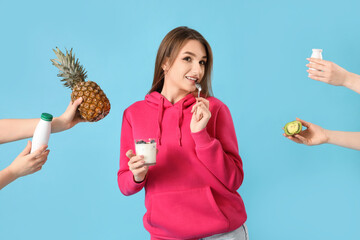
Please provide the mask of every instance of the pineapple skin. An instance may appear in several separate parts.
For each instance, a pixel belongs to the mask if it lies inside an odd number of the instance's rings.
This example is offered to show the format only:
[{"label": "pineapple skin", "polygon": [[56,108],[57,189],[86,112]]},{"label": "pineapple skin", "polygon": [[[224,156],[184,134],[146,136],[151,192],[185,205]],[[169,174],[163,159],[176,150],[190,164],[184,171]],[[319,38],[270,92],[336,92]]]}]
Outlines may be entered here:
[{"label": "pineapple skin", "polygon": [[96,122],[102,119],[107,116],[111,108],[110,103],[104,92],[102,90],[98,85],[98,84],[92,81],[88,81],[84,82],[80,82],[73,87],[73,90],[71,95],[71,99],[73,102],[81,96],[83,100],[78,109],[82,118],[90,122]]}]

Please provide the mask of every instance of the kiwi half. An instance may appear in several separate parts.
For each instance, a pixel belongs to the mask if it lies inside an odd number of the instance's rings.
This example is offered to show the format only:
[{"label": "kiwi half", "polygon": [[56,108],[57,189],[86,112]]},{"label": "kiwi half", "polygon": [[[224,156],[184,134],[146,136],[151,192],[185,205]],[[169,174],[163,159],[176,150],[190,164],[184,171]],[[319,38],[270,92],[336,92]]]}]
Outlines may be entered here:
[{"label": "kiwi half", "polygon": [[291,122],[287,123],[284,127],[285,134],[289,136],[300,133],[302,129],[302,125],[301,122],[296,120],[296,121]]}]

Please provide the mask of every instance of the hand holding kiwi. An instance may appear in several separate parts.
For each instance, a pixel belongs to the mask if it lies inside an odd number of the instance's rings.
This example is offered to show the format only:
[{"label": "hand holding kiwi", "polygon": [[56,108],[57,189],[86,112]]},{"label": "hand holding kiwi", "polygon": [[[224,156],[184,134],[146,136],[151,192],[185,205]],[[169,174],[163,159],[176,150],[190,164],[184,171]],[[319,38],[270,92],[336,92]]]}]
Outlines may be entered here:
[{"label": "hand holding kiwi", "polygon": [[296,120],[297,121],[294,121],[287,123],[284,127],[285,134],[288,136],[290,136],[300,133],[302,130],[302,123],[300,121]]}]

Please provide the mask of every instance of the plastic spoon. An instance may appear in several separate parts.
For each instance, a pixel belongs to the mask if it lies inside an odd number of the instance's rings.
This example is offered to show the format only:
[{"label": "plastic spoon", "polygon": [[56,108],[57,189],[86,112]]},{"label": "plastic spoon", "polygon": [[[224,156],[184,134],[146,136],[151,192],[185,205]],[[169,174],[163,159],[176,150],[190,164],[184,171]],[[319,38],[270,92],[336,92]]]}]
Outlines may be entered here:
[{"label": "plastic spoon", "polygon": [[195,83],[195,85],[198,90],[198,99],[200,97],[200,93],[202,89],[200,84],[199,83]]},{"label": "plastic spoon", "polygon": [[[200,93],[202,89],[200,84],[199,83],[195,83],[195,85],[198,90],[198,99],[200,97]],[[196,116],[197,109],[195,109],[195,114]]]}]

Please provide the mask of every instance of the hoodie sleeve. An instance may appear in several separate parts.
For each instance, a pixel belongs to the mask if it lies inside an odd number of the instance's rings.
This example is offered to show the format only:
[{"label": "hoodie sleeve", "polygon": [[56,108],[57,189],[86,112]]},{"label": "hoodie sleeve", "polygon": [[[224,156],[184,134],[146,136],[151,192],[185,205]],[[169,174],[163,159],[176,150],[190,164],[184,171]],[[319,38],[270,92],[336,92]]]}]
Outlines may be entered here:
[{"label": "hoodie sleeve", "polygon": [[129,159],[126,155],[126,152],[131,149],[135,152],[134,149],[135,145],[134,144],[132,129],[131,125],[126,116],[126,109],[123,116],[121,133],[120,148],[120,168],[118,172],[118,185],[120,190],[124,195],[128,196],[136,193],[140,191],[145,185],[146,179],[140,183],[136,183],[133,178],[133,175],[128,166]]},{"label": "hoodie sleeve", "polygon": [[205,128],[198,132],[192,134],[196,147],[195,145],[196,154],[200,160],[217,178],[220,181],[231,191],[236,191],[242,183],[244,175],[242,161],[239,155],[237,139],[230,111],[226,105],[222,105],[215,117],[215,136],[214,138],[210,136]]}]

